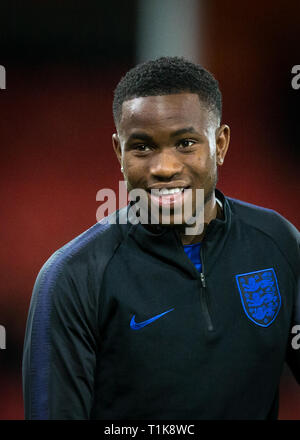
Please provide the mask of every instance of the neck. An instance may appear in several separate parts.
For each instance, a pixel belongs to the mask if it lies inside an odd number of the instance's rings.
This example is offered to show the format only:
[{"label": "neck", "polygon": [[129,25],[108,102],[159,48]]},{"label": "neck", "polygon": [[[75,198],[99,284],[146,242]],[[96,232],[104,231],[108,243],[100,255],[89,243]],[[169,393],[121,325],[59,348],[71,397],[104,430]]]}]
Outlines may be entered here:
[{"label": "neck", "polygon": [[204,224],[201,233],[193,235],[186,235],[184,232],[180,233],[181,239],[183,245],[188,245],[197,243],[202,241],[204,237],[207,227],[210,222],[217,217],[222,219],[222,211],[220,205],[216,201],[215,194],[213,193],[212,197],[205,203],[204,208]]}]

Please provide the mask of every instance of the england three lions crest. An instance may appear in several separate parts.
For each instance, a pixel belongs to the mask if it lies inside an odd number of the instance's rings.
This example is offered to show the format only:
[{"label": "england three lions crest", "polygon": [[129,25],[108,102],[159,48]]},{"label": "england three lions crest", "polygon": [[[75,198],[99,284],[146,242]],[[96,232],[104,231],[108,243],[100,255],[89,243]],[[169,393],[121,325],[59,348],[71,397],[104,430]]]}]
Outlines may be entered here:
[{"label": "england three lions crest", "polygon": [[259,271],[236,275],[236,279],[243,307],[245,312],[249,319],[259,326],[266,327],[270,325],[275,319],[281,307],[281,299],[276,276],[274,269],[270,267],[270,269],[261,270]]}]

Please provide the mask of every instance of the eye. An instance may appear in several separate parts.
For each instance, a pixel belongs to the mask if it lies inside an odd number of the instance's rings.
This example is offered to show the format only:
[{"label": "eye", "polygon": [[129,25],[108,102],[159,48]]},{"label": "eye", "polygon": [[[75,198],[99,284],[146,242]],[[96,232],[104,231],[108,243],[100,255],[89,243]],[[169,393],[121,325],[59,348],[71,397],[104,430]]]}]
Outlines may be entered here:
[{"label": "eye", "polygon": [[178,143],[179,148],[180,147],[184,147],[182,148],[186,149],[193,146],[196,142],[196,141],[188,139],[184,139],[182,140]]},{"label": "eye", "polygon": [[135,150],[139,151],[140,152],[146,152],[150,150],[150,147],[146,144],[136,144],[131,147]]}]

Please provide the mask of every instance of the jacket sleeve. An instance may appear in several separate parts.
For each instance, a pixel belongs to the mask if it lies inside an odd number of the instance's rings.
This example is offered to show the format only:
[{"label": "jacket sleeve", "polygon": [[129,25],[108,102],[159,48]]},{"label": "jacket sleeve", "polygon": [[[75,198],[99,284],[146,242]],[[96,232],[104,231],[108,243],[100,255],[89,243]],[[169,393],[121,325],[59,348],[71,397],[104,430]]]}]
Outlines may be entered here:
[{"label": "jacket sleeve", "polygon": [[25,419],[89,419],[93,402],[94,376],[96,364],[98,341],[97,329],[98,305],[96,300],[90,292],[94,289],[89,288],[91,283],[89,271],[83,261],[74,263],[60,250],[55,253],[42,268],[38,276],[33,290],[27,322],[23,353],[23,391],[25,410]]}]

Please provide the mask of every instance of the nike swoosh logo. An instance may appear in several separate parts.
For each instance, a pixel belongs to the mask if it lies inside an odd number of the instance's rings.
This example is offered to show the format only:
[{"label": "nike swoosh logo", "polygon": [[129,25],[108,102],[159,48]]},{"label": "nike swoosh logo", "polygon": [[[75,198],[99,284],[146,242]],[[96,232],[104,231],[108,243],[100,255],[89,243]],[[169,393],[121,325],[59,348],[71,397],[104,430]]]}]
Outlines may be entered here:
[{"label": "nike swoosh logo", "polygon": [[153,317],[145,321],[138,323],[135,322],[135,314],[132,318],[130,324],[131,329],[134,330],[138,330],[148,325],[154,321],[158,319],[164,315],[174,310],[174,308],[168,310],[167,311]]}]

